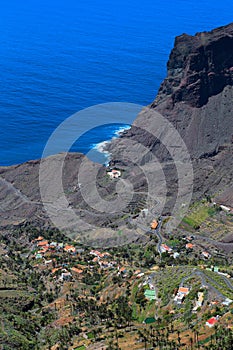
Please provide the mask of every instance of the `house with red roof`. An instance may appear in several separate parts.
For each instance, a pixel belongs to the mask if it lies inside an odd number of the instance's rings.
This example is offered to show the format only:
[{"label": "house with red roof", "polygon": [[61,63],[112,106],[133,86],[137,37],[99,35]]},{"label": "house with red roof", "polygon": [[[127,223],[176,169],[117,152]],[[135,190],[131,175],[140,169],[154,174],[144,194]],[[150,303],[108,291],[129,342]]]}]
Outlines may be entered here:
[{"label": "house with red roof", "polygon": [[118,265],[118,275],[123,275],[121,276],[126,277],[127,273],[127,269],[124,267],[119,267]]},{"label": "house with red roof", "polygon": [[217,317],[212,317],[208,320],[206,322],[206,326],[210,327],[208,328],[213,328],[211,327],[215,326],[219,319],[219,316],[215,316]]},{"label": "house with red roof", "polygon": [[39,247],[44,247],[48,246],[49,243],[46,239],[45,241],[41,241],[36,245]]},{"label": "house with red roof", "polygon": [[183,287],[179,287],[178,291],[174,299],[174,301],[178,304],[182,304],[182,303],[184,299],[189,293],[189,288]]},{"label": "house with red roof", "polygon": [[166,252],[171,253],[172,249],[173,248],[171,248],[165,244],[161,244],[161,252]]},{"label": "house with red roof", "polygon": [[40,236],[33,241],[35,241],[40,242],[38,241],[43,241],[45,239],[41,236]]},{"label": "house with red roof", "polygon": [[92,250],[91,252],[90,250],[90,255],[94,255],[95,257],[102,258],[103,256],[104,255],[100,252],[96,250]]},{"label": "house with red roof", "polygon": [[83,270],[76,267],[72,267],[71,270],[72,272],[79,276],[81,276],[79,275],[83,273]]},{"label": "house with red roof", "polygon": [[186,249],[193,249],[194,248],[194,244],[190,243],[187,243],[186,245]]},{"label": "house with red roof", "polygon": [[64,248],[64,251],[70,253],[75,253],[76,252],[76,248],[74,246],[70,245],[66,245]]},{"label": "house with red roof", "polygon": [[204,251],[203,250],[202,255],[205,259],[209,259],[211,256],[211,254],[207,253],[209,252]]}]

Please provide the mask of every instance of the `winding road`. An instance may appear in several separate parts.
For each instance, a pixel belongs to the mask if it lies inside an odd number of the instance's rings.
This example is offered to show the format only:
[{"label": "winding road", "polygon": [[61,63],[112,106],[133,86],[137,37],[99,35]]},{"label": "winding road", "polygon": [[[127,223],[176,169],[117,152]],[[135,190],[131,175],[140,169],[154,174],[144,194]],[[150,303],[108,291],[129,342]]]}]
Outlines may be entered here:
[{"label": "winding road", "polygon": [[144,224],[138,223],[137,222],[137,227],[138,227],[144,231],[148,234],[156,234],[158,239],[157,248],[158,253],[161,255],[162,253],[161,249],[161,245],[163,241],[163,238],[160,232],[161,230],[162,222],[162,218],[159,218],[158,223],[158,225],[156,229],[155,230],[151,229],[148,229],[148,227],[143,225]]},{"label": "winding road", "polygon": [[[227,298],[217,289],[218,286],[222,288],[222,287],[219,283],[209,276],[198,270],[194,269],[192,273],[190,275],[183,278],[180,285],[181,287],[184,285],[185,281],[192,277],[196,275],[196,276],[200,277],[201,281],[203,287],[206,286],[214,290],[217,295],[221,298],[223,299]],[[218,275],[222,277],[230,289],[233,291],[233,287],[229,280],[224,276],[220,275]]]}]

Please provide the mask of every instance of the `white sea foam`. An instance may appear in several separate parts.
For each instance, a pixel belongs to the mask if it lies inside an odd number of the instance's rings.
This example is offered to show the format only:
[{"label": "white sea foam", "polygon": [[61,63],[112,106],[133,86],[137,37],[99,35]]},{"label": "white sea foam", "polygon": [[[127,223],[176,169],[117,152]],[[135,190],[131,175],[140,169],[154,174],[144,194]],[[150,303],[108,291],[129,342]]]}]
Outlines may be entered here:
[{"label": "white sea foam", "polygon": [[116,130],[114,134],[118,137],[123,133],[131,128],[131,126],[130,125],[126,125],[121,127],[117,130]]},{"label": "white sea foam", "polygon": [[93,144],[93,148],[92,149],[96,151],[101,155],[104,157],[101,159],[105,161],[103,162],[105,166],[108,166],[109,164],[110,158],[110,154],[106,149],[107,144],[111,143],[109,142],[111,141],[104,141],[102,142],[101,142],[97,144]]},{"label": "white sea foam", "polygon": [[113,139],[106,141],[105,141],[95,144],[92,145],[92,149],[95,150],[100,153],[103,154],[106,161],[104,162],[105,166],[108,166],[111,156],[110,151],[109,153],[106,149],[107,145],[111,142],[111,140],[118,138],[123,132],[130,129],[132,127],[129,125],[124,125],[126,126],[119,127],[114,133],[115,136],[111,138]]},{"label": "white sea foam", "polygon": [[93,144],[93,149],[94,149],[101,153],[108,154],[110,153],[105,149],[108,143],[109,145],[110,141],[104,141],[96,144]]}]

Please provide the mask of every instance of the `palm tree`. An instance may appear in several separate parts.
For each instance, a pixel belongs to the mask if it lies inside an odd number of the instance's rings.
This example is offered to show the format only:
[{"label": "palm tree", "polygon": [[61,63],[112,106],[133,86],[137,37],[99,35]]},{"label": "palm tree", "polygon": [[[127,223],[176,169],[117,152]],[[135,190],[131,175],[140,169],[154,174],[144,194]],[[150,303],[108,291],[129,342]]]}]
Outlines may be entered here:
[{"label": "palm tree", "polygon": [[189,339],[190,340],[191,350],[193,349],[193,339],[191,335]]},{"label": "palm tree", "polygon": [[181,340],[180,336],[180,332],[181,331],[177,330],[177,334],[178,338],[177,337],[178,341],[179,346],[180,346],[180,342]]}]

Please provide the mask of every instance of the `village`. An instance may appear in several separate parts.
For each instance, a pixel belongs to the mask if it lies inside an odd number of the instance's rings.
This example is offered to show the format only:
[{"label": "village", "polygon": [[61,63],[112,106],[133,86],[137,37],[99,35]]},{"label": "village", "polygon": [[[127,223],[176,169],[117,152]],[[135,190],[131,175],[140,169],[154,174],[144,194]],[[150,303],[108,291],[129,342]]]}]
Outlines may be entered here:
[{"label": "village", "polygon": [[[118,254],[114,254],[114,250],[108,251],[101,251],[78,246],[75,244],[67,244],[63,242],[57,242],[45,240],[41,235],[31,242],[31,253],[28,258],[32,261],[33,268],[39,271],[46,271],[48,275],[61,284],[68,281],[85,280],[86,274],[96,271],[101,275],[120,275],[122,279],[131,281],[138,278],[143,286],[149,286],[149,289],[145,289],[144,295],[147,300],[157,300],[156,293],[156,275],[149,272],[154,269],[153,265],[143,266],[143,264],[131,263],[125,259],[121,259]],[[211,289],[212,286],[206,273],[210,272],[221,277],[227,284],[229,290],[233,292],[232,274],[227,268],[225,272],[223,267],[212,265],[211,254],[205,250],[201,250],[193,243],[194,237],[191,235],[181,239],[178,250],[171,247],[167,243],[162,243],[160,248],[162,256],[166,262],[173,266],[181,263],[183,257],[188,258],[196,248],[199,258],[199,265],[196,264],[191,275],[195,275],[201,279],[201,288]],[[185,297],[189,294],[191,288],[183,287],[184,281],[183,279],[181,285],[174,295],[174,304],[181,305],[184,301]],[[203,292],[198,292],[197,299],[193,308],[193,312],[196,312],[198,308],[201,308],[204,302],[204,296]],[[233,301],[223,295],[220,290],[216,295],[224,305],[229,305]],[[158,263],[157,269],[163,269],[163,263],[160,268]],[[155,227],[154,221],[151,227]],[[187,279],[191,278],[190,274]],[[216,288],[215,281],[214,287]]]},{"label": "village", "polygon": [[[179,242],[181,249],[174,248],[169,245],[169,241],[161,244],[161,256],[156,250],[156,244],[151,248],[155,258],[156,265],[143,262],[144,258],[139,261],[130,259],[126,249],[114,249],[100,250],[81,246],[75,242],[63,242],[51,241],[40,235],[31,241],[31,253],[27,256],[34,269],[43,275],[45,273],[47,287],[54,285],[59,286],[59,294],[56,299],[51,301],[50,306],[55,308],[59,314],[60,320],[57,324],[66,324],[67,320],[73,319],[72,310],[63,317],[64,309],[68,307],[72,295],[68,290],[75,290],[79,297],[83,296],[90,299],[95,295],[102,303],[106,302],[109,295],[116,300],[128,290],[131,295],[129,299],[139,313],[137,317],[141,324],[146,326],[157,322],[157,319],[169,311],[169,318],[185,315],[183,310],[189,307],[190,313],[190,319],[196,320],[196,315],[209,315],[203,317],[204,321],[198,321],[210,330],[224,319],[224,314],[227,314],[233,298],[233,289],[232,276],[229,269],[224,270],[223,266],[213,265],[213,258],[210,253],[197,247],[194,241],[195,237],[191,236],[182,237]],[[169,298],[166,303],[166,296],[162,294],[167,292],[165,278],[169,271],[178,271],[179,269],[183,271],[181,278],[177,275],[176,283],[169,281]],[[198,264],[179,267],[182,263],[182,257],[188,258],[196,248],[198,252]],[[89,333],[84,331],[82,335],[86,341],[80,341],[82,345],[73,348],[78,349],[90,342]],[[163,260],[171,266],[164,267]],[[233,327],[230,319],[227,327]],[[139,311],[142,306],[144,311]],[[80,344],[79,339],[76,344]],[[113,284],[115,289],[112,289]]]},{"label": "village", "polygon": [[[14,292],[26,293],[34,305],[33,315],[39,311],[50,320],[44,331],[44,337],[52,350],[60,349],[62,343],[65,349],[74,350],[92,349],[92,345],[97,342],[104,349],[127,349],[125,342],[132,341],[134,349],[142,349],[142,344],[146,339],[149,344],[153,344],[154,339],[149,327],[153,327],[158,332],[166,328],[171,342],[175,341],[179,343],[181,332],[183,337],[190,337],[199,344],[214,333],[217,327],[233,330],[233,274],[231,257],[214,244],[217,240],[217,234],[208,239],[208,233],[216,223],[216,219],[229,222],[231,215],[228,210],[217,205],[203,201],[195,206],[185,218],[176,232],[167,234],[162,227],[167,217],[155,217],[149,222],[147,216],[149,211],[144,208],[138,221],[138,232],[142,232],[142,242],[104,248],[87,245],[79,240],[74,240],[55,230],[46,231],[28,227],[26,232],[27,244],[13,246],[17,254],[14,258],[21,267],[18,273],[18,282],[20,289],[15,287],[13,282],[3,287],[2,293],[11,290],[10,295],[15,296]],[[1,248],[4,264],[8,265],[12,256],[9,245],[2,243]],[[123,175],[119,169],[111,169],[108,173],[109,181],[116,181]],[[52,331],[55,335],[53,340],[49,339]],[[190,345],[190,341],[186,340],[184,344]],[[209,219],[208,226],[204,223]],[[161,332],[160,337],[166,336]],[[177,339],[173,329],[177,332]]]}]

